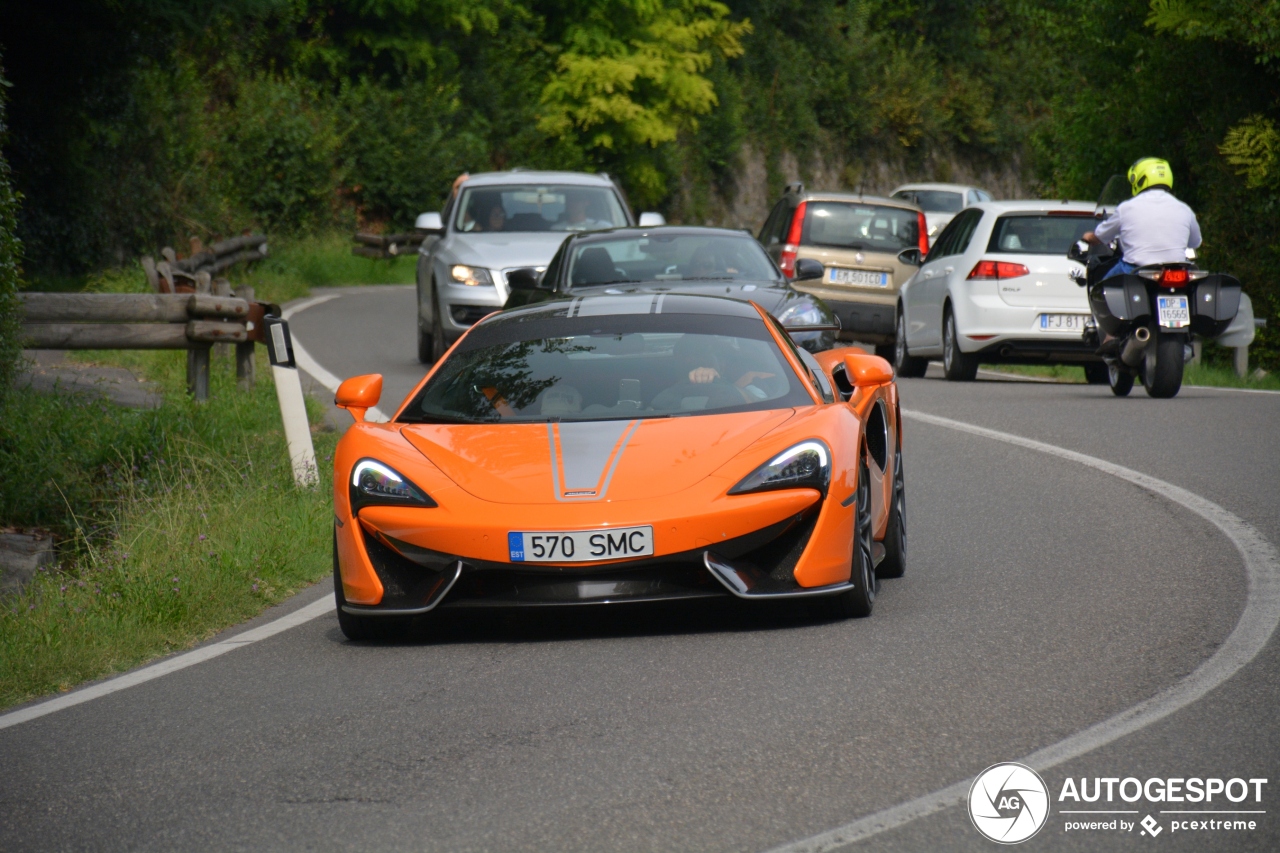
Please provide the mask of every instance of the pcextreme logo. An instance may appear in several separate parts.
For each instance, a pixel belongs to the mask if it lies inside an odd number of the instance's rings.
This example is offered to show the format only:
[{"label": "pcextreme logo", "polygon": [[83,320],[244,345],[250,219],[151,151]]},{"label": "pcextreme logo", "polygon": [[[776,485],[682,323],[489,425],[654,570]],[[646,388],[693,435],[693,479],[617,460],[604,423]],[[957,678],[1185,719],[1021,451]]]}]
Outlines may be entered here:
[{"label": "pcextreme logo", "polygon": [[1016,844],[1031,838],[1044,826],[1049,814],[1049,797],[1047,787],[1038,773],[1025,765],[1014,763],[1001,763],[989,767],[975,779],[969,791],[968,802],[969,814],[976,829],[989,840],[1004,844]]},{"label": "pcextreme logo", "polygon": [[[1057,799],[1056,817],[1062,820],[1063,832],[1132,833],[1152,840],[1168,830],[1170,836],[1188,832],[1217,834],[1255,831],[1266,810],[1262,805],[1266,778],[1154,777],[1143,780],[1133,777],[1064,778]],[[1049,790],[1041,776],[1028,766],[1008,761],[985,769],[971,784],[967,803],[971,820],[981,835],[1000,844],[1017,844],[1032,838],[1049,822],[1051,807]]]}]

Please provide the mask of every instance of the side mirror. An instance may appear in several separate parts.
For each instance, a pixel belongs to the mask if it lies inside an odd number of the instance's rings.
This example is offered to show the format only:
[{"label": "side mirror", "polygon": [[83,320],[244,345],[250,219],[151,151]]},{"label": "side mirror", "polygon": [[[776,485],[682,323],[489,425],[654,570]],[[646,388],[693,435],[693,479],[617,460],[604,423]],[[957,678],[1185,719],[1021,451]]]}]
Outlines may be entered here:
[{"label": "side mirror", "polygon": [[667,225],[665,218],[662,214],[655,212],[642,212],[639,217],[638,226],[643,228],[646,227],[654,227]]},{"label": "side mirror", "polygon": [[898,259],[901,263],[913,266],[922,266],[923,260],[919,247],[905,249],[897,255]]},{"label": "side mirror", "polygon": [[340,384],[335,395],[335,405],[348,410],[357,423],[363,422],[366,410],[377,405],[382,392],[383,378],[382,374],[370,374],[349,378]]},{"label": "side mirror", "polygon": [[507,283],[511,290],[536,290],[538,287],[540,276],[536,269],[529,267],[514,270],[507,274]]},{"label": "side mirror", "polygon": [[860,352],[853,352],[844,356],[844,363],[847,376],[854,386],[861,388],[878,386],[892,382],[894,378],[892,366],[884,359],[878,356]]},{"label": "side mirror", "polygon": [[433,232],[441,232],[445,229],[439,212],[429,212],[420,214],[415,221],[415,230]]},{"label": "side mirror", "polygon": [[794,281],[799,281],[820,279],[824,276],[825,268],[823,264],[815,259],[806,258],[796,260]]}]

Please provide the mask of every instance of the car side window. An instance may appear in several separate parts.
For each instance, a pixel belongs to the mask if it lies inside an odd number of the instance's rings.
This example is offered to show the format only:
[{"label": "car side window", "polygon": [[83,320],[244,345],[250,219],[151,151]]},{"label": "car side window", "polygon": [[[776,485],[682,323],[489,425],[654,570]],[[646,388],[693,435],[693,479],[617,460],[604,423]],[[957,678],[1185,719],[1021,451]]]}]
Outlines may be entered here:
[{"label": "car side window", "polygon": [[543,273],[542,281],[549,285],[554,289],[556,286],[565,255],[567,246],[570,240],[566,239],[561,245]]},{"label": "car side window", "polygon": [[767,247],[772,242],[777,242],[774,238],[777,228],[777,221],[785,204],[785,198],[775,205],[761,229],[758,238],[759,242]]},{"label": "car side window", "polygon": [[770,245],[780,243],[785,240],[797,204],[795,198],[784,198],[781,204],[780,214],[770,235]]},{"label": "car side window", "polygon": [[944,228],[926,257],[925,264],[950,254],[950,246],[953,241],[960,223],[960,217],[956,217]]},{"label": "car side window", "polygon": [[978,203],[981,199],[977,191],[975,190],[969,190],[967,194],[967,204],[970,205]]},{"label": "car side window", "polygon": [[983,214],[981,210],[970,209],[957,216],[955,221],[961,222],[961,226],[956,231],[951,249],[947,254],[962,254],[966,251],[970,243]]}]

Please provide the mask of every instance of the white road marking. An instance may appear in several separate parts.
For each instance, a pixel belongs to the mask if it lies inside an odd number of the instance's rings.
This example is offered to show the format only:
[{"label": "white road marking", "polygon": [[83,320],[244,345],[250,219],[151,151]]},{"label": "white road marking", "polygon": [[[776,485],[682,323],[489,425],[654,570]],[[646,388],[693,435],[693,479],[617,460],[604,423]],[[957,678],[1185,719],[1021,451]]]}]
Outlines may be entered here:
[{"label": "white road marking", "polygon": [[[299,367],[332,393],[336,393],[341,380],[318,363],[305,348],[296,335],[291,332],[295,361]],[[337,298],[345,294],[331,293],[306,299],[291,306],[282,312],[283,319],[287,320],[294,315],[312,307]],[[366,414],[367,421],[383,423],[390,421],[390,417],[378,407],[371,407]]]},{"label": "white road marking", "polygon": [[[1280,556],[1275,547],[1247,522],[1218,505],[1176,485],[1102,459],[1024,437],[905,408],[901,413],[915,420],[980,436],[1056,456],[1118,477],[1188,509],[1210,522],[1229,538],[1243,557],[1248,586],[1246,605],[1237,625],[1215,653],[1180,682],[1124,711],[1017,761],[1042,771],[1085,754],[1143,728],[1191,704],[1233,676],[1262,651],[1280,622]],[[946,788],[872,814],[818,835],[773,848],[769,853],[817,853],[835,850],[965,802],[972,779],[964,779]]]},{"label": "white road marking", "polygon": [[334,611],[336,604],[333,593],[266,624],[192,651],[167,658],[157,663],[43,702],[0,716],[0,730],[34,719],[132,687],[206,661],[247,645],[263,640]]}]

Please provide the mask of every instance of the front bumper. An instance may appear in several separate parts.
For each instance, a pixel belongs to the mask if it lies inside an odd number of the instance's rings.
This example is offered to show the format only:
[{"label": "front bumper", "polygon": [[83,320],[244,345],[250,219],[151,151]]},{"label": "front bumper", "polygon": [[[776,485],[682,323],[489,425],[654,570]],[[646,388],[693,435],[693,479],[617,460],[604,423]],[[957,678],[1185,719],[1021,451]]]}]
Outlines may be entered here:
[{"label": "front bumper", "polygon": [[675,553],[620,562],[584,566],[512,563],[431,551],[393,537],[365,522],[347,525],[339,532],[354,538],[355,549],[344,548],[340,562],[344,577],[348,571],[372,570],[382,587],[382,599],[375,604],[344,603],[344,611],[360,615],[417,615],[439,608],[559,606],[727,597],[774,599],[838,593],[848,588],[847,581],[804,587],[797,581],[795,570],[817,533],[826,514],[822,502],[745,535]]}]

